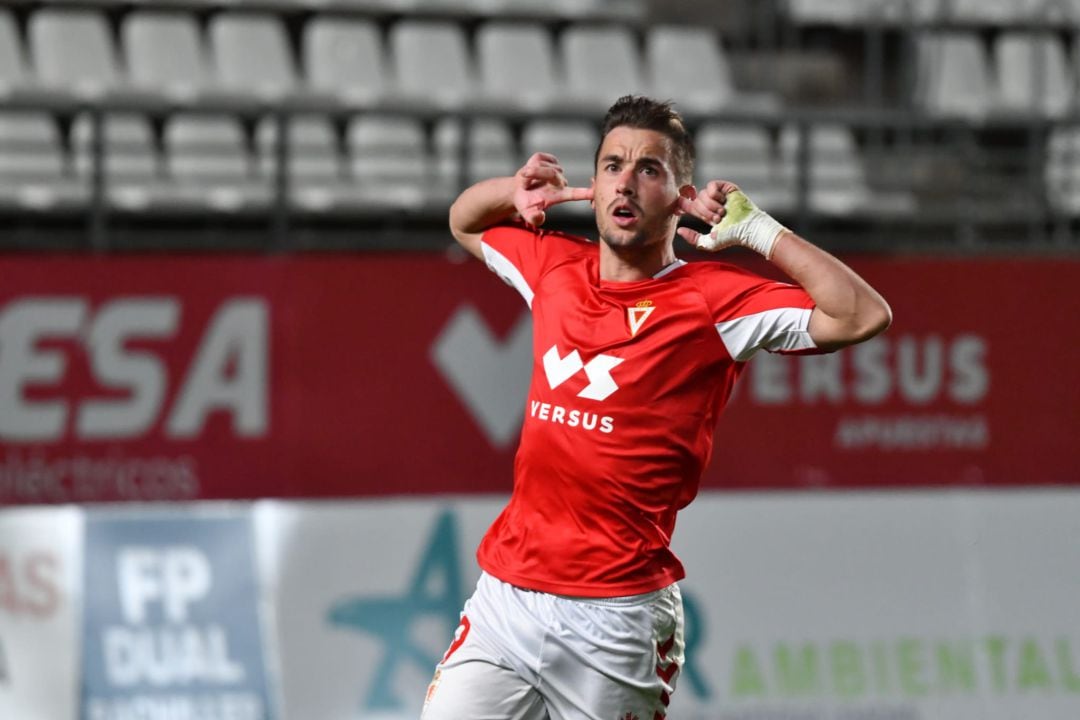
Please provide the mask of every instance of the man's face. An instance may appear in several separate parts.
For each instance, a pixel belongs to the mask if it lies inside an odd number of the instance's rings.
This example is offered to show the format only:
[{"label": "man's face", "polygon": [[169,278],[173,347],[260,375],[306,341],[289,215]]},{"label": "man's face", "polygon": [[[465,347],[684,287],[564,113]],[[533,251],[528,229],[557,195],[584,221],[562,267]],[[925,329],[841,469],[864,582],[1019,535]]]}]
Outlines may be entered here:
[{"label": "man's face", "polygon": [[671,241],[677,222],[675,211],[679,190],[672,162],[671,141],[661,133],[651,130],[620,126],[610,131],[602,142],[593,184],[595,212],[601,240],[613,249],[634,249]]}]

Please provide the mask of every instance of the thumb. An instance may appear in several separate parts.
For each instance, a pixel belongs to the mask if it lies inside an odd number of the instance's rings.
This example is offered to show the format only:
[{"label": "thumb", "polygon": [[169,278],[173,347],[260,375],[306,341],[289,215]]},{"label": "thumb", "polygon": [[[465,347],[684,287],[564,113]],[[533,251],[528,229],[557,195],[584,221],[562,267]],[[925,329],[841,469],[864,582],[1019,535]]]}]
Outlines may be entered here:
[{"label": "thumb", "polygon": [[679,227],[677,230],[677,234],[685,240],[689,244],[696,247],[702,234],[688,227]]}]

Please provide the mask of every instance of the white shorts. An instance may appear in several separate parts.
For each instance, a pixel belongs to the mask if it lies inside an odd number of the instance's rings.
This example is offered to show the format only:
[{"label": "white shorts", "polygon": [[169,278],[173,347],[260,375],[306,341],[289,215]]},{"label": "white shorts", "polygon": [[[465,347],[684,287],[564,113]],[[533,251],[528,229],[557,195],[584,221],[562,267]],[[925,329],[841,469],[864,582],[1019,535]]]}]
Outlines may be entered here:
[{"label": "white shorts", "polygon": [[436,671],[425,700],[421,720],[662,720],[684,658],[684,629],[681,596],[676,584],[647,594],[618,598],[574,598],[521,589],[484,574],[466,605],[455,638]]}]

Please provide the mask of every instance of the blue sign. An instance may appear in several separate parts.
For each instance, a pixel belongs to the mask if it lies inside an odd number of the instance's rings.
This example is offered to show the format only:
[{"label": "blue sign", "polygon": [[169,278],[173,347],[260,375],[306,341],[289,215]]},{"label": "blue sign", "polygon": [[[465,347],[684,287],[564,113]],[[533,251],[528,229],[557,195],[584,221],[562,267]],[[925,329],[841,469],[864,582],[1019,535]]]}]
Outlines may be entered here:
[{"label": "blue sign", "polygon": [[383,642],[384,656],[363,706],[364,711],[404,710],[405,702],[395,691],[394,677],[402,665],[411,664],[422,673],[432,673],[440,658],[429,653],[413,640],[413,623],[425,617],[434,617],[444,621],[448,644],[458,622],[465,599],[460,569],[455,515],[445,510],[439,517],[409,587],[400,595],[392,597],[366,598],[345,598],[329,609],[327,619],[333,625],[374,635]]},{"label": "blue sign", "polygon": [[250,516],[246,512],[208,515],[152,514],[143,512],[138,515],[88,515],[85,531],[82,720],[114,720],[162,717],[171,720],[271,720],[273,713],[268,697],[258,611]]}]

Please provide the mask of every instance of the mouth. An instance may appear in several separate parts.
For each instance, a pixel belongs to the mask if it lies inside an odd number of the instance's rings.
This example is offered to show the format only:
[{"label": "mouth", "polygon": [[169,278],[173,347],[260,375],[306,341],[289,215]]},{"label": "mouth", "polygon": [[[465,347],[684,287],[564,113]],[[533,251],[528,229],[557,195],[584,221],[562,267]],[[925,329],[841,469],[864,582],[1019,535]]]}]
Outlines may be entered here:
[{"label": "mouth", "polygon": [[639,210],[631,203],[623,201],[613,205],[610,211],[610,216],[616,225],[623,228],[632,226],[638,222],[640,215]]}]

